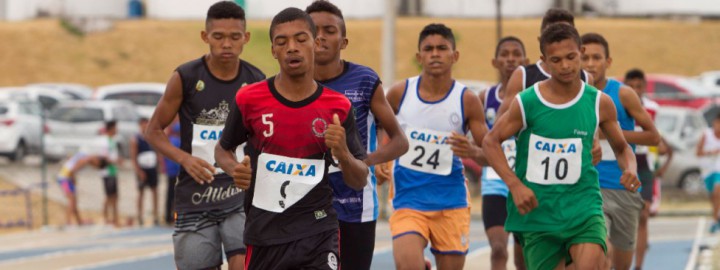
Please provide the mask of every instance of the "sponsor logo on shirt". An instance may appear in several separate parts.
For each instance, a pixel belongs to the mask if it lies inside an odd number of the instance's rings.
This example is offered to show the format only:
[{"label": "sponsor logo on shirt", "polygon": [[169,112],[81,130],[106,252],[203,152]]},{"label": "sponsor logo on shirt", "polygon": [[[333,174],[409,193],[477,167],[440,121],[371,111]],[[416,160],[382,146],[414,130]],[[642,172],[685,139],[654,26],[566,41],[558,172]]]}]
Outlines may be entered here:
[{"label": "sponsor logo on shirt", "polygon": [[410,135],[410,138],[414,140],[421,141],[428,143],[435,144],[448,144],[448,141],[449,137],[445,136],[439,136],[421,132],[417,131],[412,131]]},{"label": "sponsor logo on shirt", "polygon": [[315,118],[312,122],[312,126],[311,128],[316,137],[324,137],[324,135],[328,127],[327,123],[324,119],[320,118]]},{"label": "sponsor logo on shirt", "polygon": [[298,164],[282,162],[282,161],[271,160],[266,163],[266,169],[271,172],[280,173],[288,175],[292,175],[312,177],[316,177],[316,169],[315,165]]},{"label": "sponsor logo on shirt", "polygon": [[539,139],[535,144],[535,149],[540,151],[552,153],[576,153],[578,146],[573,143],[557,143],[545,142]]}]

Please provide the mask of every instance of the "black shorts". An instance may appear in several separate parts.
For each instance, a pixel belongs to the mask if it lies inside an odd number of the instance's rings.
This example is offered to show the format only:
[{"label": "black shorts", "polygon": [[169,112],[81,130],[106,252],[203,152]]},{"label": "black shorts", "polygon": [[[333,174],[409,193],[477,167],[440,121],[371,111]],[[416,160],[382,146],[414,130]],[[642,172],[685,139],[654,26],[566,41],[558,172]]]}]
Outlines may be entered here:
[{"label": "black shorts", "polygon": [[484,195],[482,201],[482,216],[484,225],[486,230],[496,226],[504,226],[507,217],[507,213],[506,204],[507,199],[505,196],[497,195]]},{"label": "black shorts", "polygon": [[320,269],[335,270],[339,269],[338,251],[339,247],[339,230],[330,230],[315,235],[283,244],[268,246],[259,246],[247,245],[247,257],[245,263],[245,269],[250,270],[278,270],[301,269]]},{"label": "black shorts", "polygon": [[143,173],[144,172],[146,177],[144,181],[140,181],[139,176],[138,179],[138,189],[142,189],[145,187],[156,188],[158,184],[158,173],[157,169],[143,169]]},{"label": "black shorts", "polygon": [[117,177],[115,176],[106,176],[108,177],[103,177],[103,182],[106,196],[110,196],[117,195],[118,191],[117,186]]},{"label": "black shorts", "polygon": [[647,202],[652,202],[653,200],[654,182],[655,180],[653,171],[639,169],[637,175],[641,183],[642,188],[640,192],[643,200]]},{"label": "black shorts", "polygon": [[376,221],[357,223],[352,223],[339,221],[340,233],[340,252],[341,268],[344,270],[369,270],[371,265],[374,251],[375,241]]}]

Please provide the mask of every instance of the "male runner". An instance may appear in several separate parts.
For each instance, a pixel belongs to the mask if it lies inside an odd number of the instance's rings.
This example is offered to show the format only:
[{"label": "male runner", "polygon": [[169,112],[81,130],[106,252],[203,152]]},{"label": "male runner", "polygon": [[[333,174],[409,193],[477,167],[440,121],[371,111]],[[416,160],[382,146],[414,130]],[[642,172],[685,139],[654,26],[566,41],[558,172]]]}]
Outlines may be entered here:
[{"label": "male runner", "polygon": [[105,123],[104,130],[105,137],[101,143],[103,150],[101,151],[108,164],[102,172],[103,185],[106,196],[103,207],[103,215],[105,223],[114,225],[116,227],[120,226],[118,207],[118,170],[117,165],[121,162],[117,139],[115,137],[117,134],[117,123],[114,119]]},{"label": "male runner", "polygon": [[[659,147],[649,147],[641,145],[636,145],[636,160],[638,168],[638,177],[642,184],[641,191],[641,195],[645,203],[639,219],[635,257],[634,269],[638,270],[642,269],[646,252],[648,245],[648,220],[651,215],[651,208],[654,203],[656,186],[660,184],[654,179],[661,177],[667,169],[672,159],[673,153],[671,147],[670,148],[662,137]],[[625,73],[624,84],[631,87],[640,99],[643,106],[653,120],[660,105],[645,96],[646,83],[644,72],[638,69],[633,69]],[[655,164],[659,153],[667,156],[663,164],[655,171]],[[635,125],[636,130],[643,130],[637,125]]]},{"label": "male runner", "polygon": [[[460,158],[470,158],[486,165],[481,149],[474,143],[481,141],[487,130],[482,106],[477,96],[452,78],[452,67],[458,61],[459,53],[456,49],[454,35],[451,29],[442,24],[429,24],[420,32],[416,57],[422,68],[421,74],[393,86],[389,91],[388,100],[409,140],[410,150],[397,160],[394,172],[394,183],[395,193],[393,201],[394,212],[389,220],[393,237],[393,252],[397,269],[424,269],[423,249],[430,243],[439,269],[462,269],[469,246],[470,210],[468,206],[468,192]],[[475,142],[470,141],[465,135],[469,129],[472,133]]]},{"label": "male runner", "polygon": [[[618,126],[614,106],[611,99],[580,79],[580,39],[576,29],[568,24],[554,24],[543,30],[540,41],[543,61],[552,75],[550,79],[536,84],[516,97],[506,115],[497,121],[483,143],[490,164],[509,187],[512,202],[508,201],[508,216],[505,229],[520,237],[527,269],[564,269],[567,264],[574,263],[575,269],[599,269],[603,264],[603,251],[605,247],[606,229],[602,211],[602,202],[596,169],[592,165],[591,149],[598,126],[606,135],[623,171],[621,182],[628,190],[636,191],[640,184],[635,175],[635,159]],[[509,166],[501,147],[501,143],[516,134],[517,152],[516,173]]]},{"label": "male runner", "polygon": [[[637,227],[643,206],[643,199],[639,193],[627,192],[620,182],[622,172],[607,140],[601,135],[600,143],[603,150],[602,160],[596,167],[598,171],[601,190],[603,197],[603,209],[608,227],[608,239],[611,244],[608,250],[608,270],[610,265],[619,270],[629,269],[631,265],[637,237]],[[594,76],[595,82],[594,86],[610,97],[615,105],[617,117],[625,139],[633,148],[635,144],[656,146],[659,142],[660,137],[649,114],[645,111],[637,94],[629,87],[616,80],[606,77],[606,72],[612,63],[608,42],[602,35],[595,33],[589,33],[581,36],[582,48],[582,68]],[[635,122],[643,129],[635,132]]]},{"label": "male runner", "polygon": [[[270,28],[273,55],[278,61],[281,71],[274,77],[242,88],[237,95],[215,153],[216,159],[222,168],[231,173],[237,186],[248,189],[245,202],[248,219],[245,228],[245,240],[248,246],[247,269],[338,269],[339,239],[337,215],[332,205],[332,191],[327,174],[329,166],[336,158],[346,184],[357,191],[367,186],[368,168],[362,160],[366,158],[365,149],[360,141],[351,102],[342,94],[322,86],[314,80],[314,50],[319,44],[312,18],[302,10],[288,7],[273,18]],[[248,155],[239,164],[233,150],[247,141]]]},{"label": "male runner", "polygon": [[[491,249],[491,269],[506,269],[508,256],[507,245],[509,234],[503,229],[507,215],[506,202],[508,191],[507,186],[491,167],[487,166],[483,168],[483,175],[481,179],[482,211],[483,222]],[[492,64],[499,72],[501,79],[500,83],[480,93],[480,99],[485,109],[486,125],[491,129],[496,120],[497,112],[503,100],[506,85],[512,72],[519,66],[527,64],[528,60],[526,57],[524,45],[517,37],[509,36],[501,39],[498,43]],[[502,147],[511,168],[514,168],[516,151],[515,146],[515,140],[511,138],[503,142]],[[516,242],[514,246],[514,263],[516,269],[525,269],[521,247],[514,236]]]},{"label": "male runner", "polygon": [[[408,143],[399,126],[393,112],[386,99],[380,78],[372,69],[341,59],[341,51],[347,47],[346,29],[342,12],[329,1],[320,0],[312,3],[305,10],[312,18],[317,30],[317,37],[320,43],[315,49],[315,62],[314,79],[323,85],[344,94],[352,103],[361,140],[368,153],[372,152],[364,161],[369,167],[396,159],[407,151]],[[340,169],[332,165],[330,169],[330,183],[333,189],[333,205],[338,214],[340,233],[341,267],[346,270],[359,269],[370,269],[374,249],[376,221],[378,214],[378,201],[375,176],[371,173],[367,185],[359,192],[345,185]],[[377,150],[376,124],[375,118],[390,137],[389,143]]]},{"label": "male runner", "polygon": [[[208,54],[179,66],[171,76],[165,92],[150,122],[145,136],[153,147],[165,156],[179,163],[182,167],[176,187],[175,202],[177,217],[173,238],[176,264],[179,269],[216,269],[222,264],[222,251],[227,256],[230,269],[243,269],[246,249],[242,239],[245,220],[243,209],[244,192],[235,186],[231,177],[218,168],[214,159],[214,148],[221,135],[223,126],[234,102],[235,94],[241,86],[260,81],[266,77],[261,71],[249,63],[238,58],[243,48],[250,38],[250,33],[246,31],[245,12],[231,0],[213,4],[208,11],[204,30],[199,37],[211,48]],[[181,144],[180,148],[173,146],[163,131],[175,118],[179,113]]]},{"label": "male runner", "polygon": [[83,225],[77,205],[76,186],[76,173],[86,166],[90,165],[99,169],[104,168],[107,164],[107,160],[101,156],[93,155],[88,155],[82,152],[78,152],[64,162],[57,176],[57,182],[68,200],[68,204],[66,214],[66,225],[71,225],[74,219],[77,225]]},{"label": "male runner", "polygon": [[143,207],[144,191],[147,186],[151,190],[152,202],[153,225],[159,225],[158,204],[158,198],[157,187],[158,181],[159,157],[153,148],[149,145],[147,141],[142,135],[147,128],[148,123],[148,119],[143,117],[139,121],[140,133],[131,139],[130,144],[130,157],[138,182],[137,218],[139,227],[143,225]]}]

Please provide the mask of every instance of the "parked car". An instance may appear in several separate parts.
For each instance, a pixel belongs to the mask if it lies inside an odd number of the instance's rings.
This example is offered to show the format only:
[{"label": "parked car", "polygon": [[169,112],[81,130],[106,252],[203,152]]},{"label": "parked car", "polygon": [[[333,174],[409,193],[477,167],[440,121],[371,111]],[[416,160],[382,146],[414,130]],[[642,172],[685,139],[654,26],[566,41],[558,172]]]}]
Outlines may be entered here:
[{"label": "parked car", "polygon": [[58,91],[67,96],[71,99],[76,100],[81,100],[90,99],[93,93],[93,89],[87,85],[70,83],[37,83],[28,85],[30,87],[46,88]]},{"label": "parked car", "polygon": [[703,117],[700,111],[687,108],[677,107],[662,107],[658,111],[655,120],[656,126],[663,137],[670,145],[674,151],[674,155],[669,167],[663,178],[663,185],[677,187],[689,193],[697,193],[703,191],[704,185],[700,169],[700,160],[696,155],[696,149],[703,132],[708,126]]},{"label": "parked car", "polygon": [[134,104],[139,115],[143,117],[150,118],[155,108],[163,94],[165,89],[165,84],[159,83],[128,83],[124,84],[116,84],[99,87],[95,93],[95,99],[100,100],[128,100]]},{"label": "parked car", "polygon": [[139,132],[138,117],[132,104],[127,101],[74,101],[62,103],[49,113],[47,122],[48,132],[45,138],[45,153],[49,159],[57,160],[81,150],[90,152],[94,151],[95,143],[104,139],[104,126],[107,121],[116,120],[118,132],[117,139],[120,146],[120,151],[123,156],[129,156],[129,140]]},{"label": "parked car", "polygon": [[49,111],[59,103],[63,101],[71,100],[70,97],[57,90],[39,87],[29,87],[0,87],[0,99],[7,100],[19,100],[39,102],[45,111]]},{"label": "parked car", "polygon": [[7,157],[12,161],[22,161],[27,154],[40,153],[41,145],[41,136],[43,131],[40,104],[30,101],[6,100],[0,100],[0,155]]},{"label": "parked car", "polygon": [[663,75],[651,74],[646,76],[647,82],[647,91],[648,97],[652,99],[662,106],[673,106],[686,107],[696,109],[703,109],[715,103],[715,96],[719,95],[720,91],[715,91],[702,85],[699,81],[695,79],[672,75]]},{"label": "parked car", "polygon": [[698,79],[701,83],[704,86],[710,89],[720,89],[720,70],[717,70],[713,71],[709,71],[701,73],[698,77]]}]

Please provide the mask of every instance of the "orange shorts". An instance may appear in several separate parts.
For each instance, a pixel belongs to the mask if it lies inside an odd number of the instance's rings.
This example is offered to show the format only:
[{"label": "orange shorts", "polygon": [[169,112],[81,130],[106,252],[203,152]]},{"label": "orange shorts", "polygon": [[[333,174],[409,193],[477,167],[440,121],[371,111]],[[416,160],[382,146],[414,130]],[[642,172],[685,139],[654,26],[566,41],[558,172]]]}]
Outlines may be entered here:
[{"label": "orange shorts", "polygon": [[410,209],[400,209],[395,211],[390,218],[390,228],[394,239],[410,234],[420,235],[431,243],[431,252],[434,254],[458,254],[463,255],[467,254],[469,247],[470,207],[437,211],[421,211]]}]

